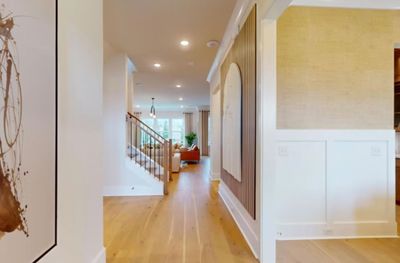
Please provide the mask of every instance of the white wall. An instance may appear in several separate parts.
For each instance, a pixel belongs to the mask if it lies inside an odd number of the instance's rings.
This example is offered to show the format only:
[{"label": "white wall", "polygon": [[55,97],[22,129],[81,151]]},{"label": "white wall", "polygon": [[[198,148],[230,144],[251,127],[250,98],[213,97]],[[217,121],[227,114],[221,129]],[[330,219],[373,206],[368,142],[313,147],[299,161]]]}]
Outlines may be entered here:
[{"label": "white wall", "polygon": [[349,130],[345,131],[333,130],[315,130],[311,131],[299,130],[283,130],[278,132],[276,155],[277,164],[276,177],[276,189],[278,206],[277,225],[277,239],[306,239],[327,238],[378,237],[397,236],[395,193],[395,135],[393,130]]},{"label": "white wall", "polygon": [[104,185],[103,195],[107,196],[146,195],[163,195],[163,191],[162,184],[150,175],[142,168],[138,167],[132,162],[128,160],[126,153],[127,146],[126,135],[126,111],[131,100],[126,98],[133,95],[133,85],[128,81],[132,73],[129,69],[129,60],[125,54],[115,49],[107,43],[104,55],[104,84],[103,107],[104,121],[103,125],[104,133],[103,141],[104,149]]},{"label": "white wall", "polygon": [[211,88],[210,96],[211,100],[210,113],[210,120],[211,118],[210,125],[211,125],[210,130],[210,134],[209,135],[211,140],[210,151],[210,160],[211,164],[210,175],[211,180],[219,180],[221,175],[221,146],[222,148],[221,141],[221,89],[217,87],[219,87],[219,83],[216,84],[217,90]]},{"label": "white wall", "polygon": [[58,55],[59,69],[58,73],[59,81],[59,100],[58,173],[58,246],[40,262],[59,263],[71,263],[106,262],[103,247],[103,218],[102,185],[103,178],[102,137],[102,68],[103,63],[102,2],[95,0],[80,1],[76,0],[59,0],[59,26],[58,30],[59,40],[59,51]]}]

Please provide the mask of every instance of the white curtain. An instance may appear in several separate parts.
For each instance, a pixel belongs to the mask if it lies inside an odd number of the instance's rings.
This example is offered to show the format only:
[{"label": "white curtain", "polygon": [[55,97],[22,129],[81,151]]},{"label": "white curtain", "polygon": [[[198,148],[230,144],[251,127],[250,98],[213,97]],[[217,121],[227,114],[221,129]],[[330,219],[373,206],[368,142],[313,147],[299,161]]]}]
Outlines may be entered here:
[{"label": "white curtain", "polygon": [[189,112],[182,113],[184,114],[184,121],[185,131],[185,135],[189,134],[189,133],[193,132],[193,113]]}]

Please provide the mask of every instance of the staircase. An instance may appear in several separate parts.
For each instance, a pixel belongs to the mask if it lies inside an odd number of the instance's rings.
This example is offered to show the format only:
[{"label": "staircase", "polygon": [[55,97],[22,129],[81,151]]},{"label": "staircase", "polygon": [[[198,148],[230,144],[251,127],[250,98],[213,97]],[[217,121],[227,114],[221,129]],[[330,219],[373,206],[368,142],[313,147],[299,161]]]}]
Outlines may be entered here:
[{"label": "staircase", "polygon": [[163,182],[164,194],[168,194],[168,183],[171,178],[172,180],[171,174],[172,150],[172,141],[164,138],[134,115],[128,112],[126,116],[127,138],[127,156],[145,170],[152,176]]}]

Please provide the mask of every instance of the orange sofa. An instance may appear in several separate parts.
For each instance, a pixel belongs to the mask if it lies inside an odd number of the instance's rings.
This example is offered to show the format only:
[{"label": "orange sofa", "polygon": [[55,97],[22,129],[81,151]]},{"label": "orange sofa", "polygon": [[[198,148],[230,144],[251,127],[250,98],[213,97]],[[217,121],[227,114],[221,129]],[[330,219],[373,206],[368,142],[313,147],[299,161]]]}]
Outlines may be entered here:
[{"label": "orange sofa", "polygon": [[200,152],[199,148],[195,145],[196,146],[193,146],[188,149],[180,149],[181,161],[189,161],[187,162],[195,161],[199,162],[200,160]]}]

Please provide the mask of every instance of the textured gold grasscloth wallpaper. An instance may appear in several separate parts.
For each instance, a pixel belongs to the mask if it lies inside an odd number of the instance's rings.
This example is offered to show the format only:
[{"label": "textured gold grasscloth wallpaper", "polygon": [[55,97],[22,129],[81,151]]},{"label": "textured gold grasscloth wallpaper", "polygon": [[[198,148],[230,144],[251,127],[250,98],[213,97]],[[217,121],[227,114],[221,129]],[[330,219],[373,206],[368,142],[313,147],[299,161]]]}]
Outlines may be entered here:
[{"label": "textured gold grasscloth wallpaper", "polygon": [[400,43],[400,11],[344,9],[326,8],[290,7],[278,21],[278,37],[277,41],[278,59],[278,109],[277,124],[279,129],[393,129],[394,69],[394,49],[395,43]]}]

